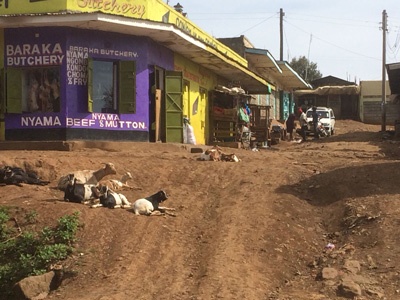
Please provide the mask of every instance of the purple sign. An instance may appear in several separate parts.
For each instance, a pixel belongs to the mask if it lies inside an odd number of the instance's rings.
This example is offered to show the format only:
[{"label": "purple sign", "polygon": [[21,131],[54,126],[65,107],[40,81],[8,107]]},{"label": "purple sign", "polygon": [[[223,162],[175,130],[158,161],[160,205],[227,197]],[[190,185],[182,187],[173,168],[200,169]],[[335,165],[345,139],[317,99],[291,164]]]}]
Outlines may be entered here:
[{"label": "purple sign", "polygon": [[22,115],[17,118],[13,118],[13,120],[7,123],[7,127],[16,128],[55,128],[59,127],[76,128],[89,128],[96,129],[119,130],[129,130],[148,131],[148,123],[142,119],[132,115],[123,115],[99,113],[92,113],[92,114],[80,117],[62,117],[58,115],[36,115],[30,114]]},{"label": "purple sign", "polygon": [[[21,103],[13,107],[5,116],[6,129],[16,129],[71,128],[133,131],[149,131],[150,123],[149,101],[155,96],[150,94],[150,79],[155,76],[150,73],[154,65],[169,71],[174,69],[174,53],[145,37],[106,32],[87,30],[59,27],[48,28],[27,28],[5,29],[4,34],[5,54],[4,63],[8,71],[13,71],[15,76],[15,88],[21,89]],[[134,88],[130,102],[119,96],[121,73],[122,68],[125,72],[124,88]],[[92,79],[89,75],[89,66],[92,66]],[[133,105],[128,107],[121,109],[122,105]],[[127,69],[133,71],[128,74]],[[126,80],[133,80],[131,84]]]}]

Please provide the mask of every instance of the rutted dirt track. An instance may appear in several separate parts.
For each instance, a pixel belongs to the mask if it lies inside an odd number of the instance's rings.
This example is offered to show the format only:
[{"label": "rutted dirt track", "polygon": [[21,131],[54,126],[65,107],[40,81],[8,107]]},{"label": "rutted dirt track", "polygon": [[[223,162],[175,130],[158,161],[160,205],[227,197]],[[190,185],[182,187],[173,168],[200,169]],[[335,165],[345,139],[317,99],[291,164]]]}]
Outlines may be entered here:
[{"label": "rutted dirt track", "polygon": [[[336,135],[316,142],[298,143],[283,142],[269,149],[256,152],[225,148],[225,152],[234,152],[243,161],[239,163],[198,161],[199,154],[190,153],[189,148],[174,144],[131,143],[129,147],[113,144],[105,149],[86,149],[68,152],[52,151],[1,151],[0,164],[29,166],[51,181],[49,186],[1,186],[0,205],[17,206],[26,211],[36,210],[38,214],[38,227],[54,223],[57,217],[79,210],[82,226],[74,255],[63,263],[67,276],[58,290],[51,293],[48,299],[194,299],[198,300],[219,299],[345,299],[346,295],[340,288],[347,272],[346,261],[360,262],[360,270],[350,278],[360,287],[361,295],[356,299],[400,299],[399,288],[400,244],[398,240],[400,216],[398,175],[400,152],[400,142],[379,132],[381,126],[367,125],[353,121],[338,121]],[[99,208],[93,209],[83,205],[64,202],[62,192],[55,189],[59,176],[78,169],[97,169],[105,162],[113,162],[118,170],[117,178],[129,170],[134,178],[128,183],[136,188],[124,193],[130,201],[149,195],[163,188],[171,196],[164,205],[176,208],[176,216],[155,217],[137,216],[128,210]],[[321,271],[328,267],[336,269],[339,275],[331,279],[321,278]],[[325,246],[331,242],[337,247],[332,251],[326,251]]]}]

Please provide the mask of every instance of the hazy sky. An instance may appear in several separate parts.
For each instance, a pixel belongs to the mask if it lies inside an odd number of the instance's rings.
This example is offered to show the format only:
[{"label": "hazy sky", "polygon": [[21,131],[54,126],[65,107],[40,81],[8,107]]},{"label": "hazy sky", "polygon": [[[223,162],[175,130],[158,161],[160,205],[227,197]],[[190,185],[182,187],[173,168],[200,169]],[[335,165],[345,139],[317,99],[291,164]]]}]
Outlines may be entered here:
[{"label": "hazy sky", "polygon": [[400,0],[338,0],[334,1],[314,0],[289,0],[279,1],[257,0],[238,1],[232,0],[175,0],[168,3],[172,6],[179,2],[183,7],[183,11],[187,13],[188,18],[211,35],[217,38],[245,35],[255,47],[269,50],[277,61],[280,57],[280,43],[279,12],[281,7],[285,13],[283,24],[283,59],[289,62],[295,57],[304,56],[308,57],[310,61],[316,63],[323,76],[331,75],[346,80],[359,82],[359,80],[378,80],[382,79],[383,43],[382,18],[383,11],[386,10],[388,23],[386,50],[386,63],[400,62]]}]

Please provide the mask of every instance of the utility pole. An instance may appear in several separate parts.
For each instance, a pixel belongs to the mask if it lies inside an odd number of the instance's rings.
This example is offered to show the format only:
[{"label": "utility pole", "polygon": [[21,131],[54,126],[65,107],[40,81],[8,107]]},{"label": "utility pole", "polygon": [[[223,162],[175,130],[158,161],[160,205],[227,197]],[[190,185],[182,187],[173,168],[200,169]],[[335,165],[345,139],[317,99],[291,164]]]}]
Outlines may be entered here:
[{"label": "utility pole", "polygon": [[286,14],[283,11],[282,7],[280,10],[280,61],[283,61],[283,16]]},{"label": "utility pole", "polygon": [[381,131],[384,132],[386,131],[386,43],[387,21],[387,15],[386,10],[383,10],[382,17],[383,42],[382,53],[382,104],[381,102],[382,110],[382,118]]}]

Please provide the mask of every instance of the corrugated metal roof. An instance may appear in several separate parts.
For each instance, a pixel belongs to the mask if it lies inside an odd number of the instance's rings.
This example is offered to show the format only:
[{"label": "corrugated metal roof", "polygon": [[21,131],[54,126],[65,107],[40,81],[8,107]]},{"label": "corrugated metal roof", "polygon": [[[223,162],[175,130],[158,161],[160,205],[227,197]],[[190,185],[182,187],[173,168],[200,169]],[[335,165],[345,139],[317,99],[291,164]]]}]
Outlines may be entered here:
[{"label": "corrugated metal roof", "polygon": [[289,87],[294,90],[298,89],[311,88],[311,85],[301,78],[297,72],[292,69],[288,62],[284,61],[278,61],[278,65],[279,65],[283,72],[281,77],[280,78],[283,82],[285,86]]},{"label": "corrugated metal roof", "polygon": [[249,93],[256,94],[268,93],[269,87],[268,81],[256,74],[249,69],[209,46],[182,31],[172,24],[151,21],[147,20],[130,18],[96,12],[86,13],[66,11],[66,12],[39,14],[22,15],[4,16],[0,16],[0,28],[42,27],[51,26],[70,27],[111,32],[117,32],[131,35],[148,37],[160,44],[206,68],[211,70],[216,74],[230,81],[240,82],[242,87]]},{"label": "corrugated metal roof", "polygon": [[285,90],[291,91],[296,89],[300,89],[311,88],[311,86],[298,75],[290,66],[286,61],[276,61],[272,55],[268,50],[252,48],[246,48],[246,57],[251,65],[251,67],[255,69],[255,71],[263,77],[268,78],[272,76],[277,80],[279,84],[283,86]]},{"label": "corrugated metal roof", "polygon": [[400,63],[394,63],[392,64],[387,64],[386,67],[389,79],[389,83],[390,89],[392,94],[400,94]]},{"label": "corrugated metal roof", "polygon": [[359,86],[355,85],[353,86],[324,86],[311,90],[298,90],[294,91],[295,96],[308,95],[306,94],[319,95],[357,95],[361,92]]}]

